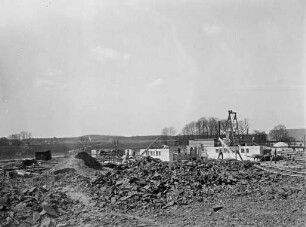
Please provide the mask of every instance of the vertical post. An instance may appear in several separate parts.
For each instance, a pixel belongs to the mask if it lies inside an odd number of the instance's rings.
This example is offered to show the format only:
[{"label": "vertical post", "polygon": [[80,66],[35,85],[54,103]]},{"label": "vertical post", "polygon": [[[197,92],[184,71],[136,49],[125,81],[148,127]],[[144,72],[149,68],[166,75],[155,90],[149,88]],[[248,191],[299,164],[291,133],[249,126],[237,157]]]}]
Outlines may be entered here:
[{"label": "vertical post", "polygon": [[221,123],[222,122],[218,121],[218,138],[220,138],[220,132],[221,128],[220,130]]},{"label": "vertical post", "polygon": [[305,138],[306,140],[305,136],[306,137],[304,133],[304,143],[303,152],[305,152]]},{"label": "vertical post", "polygon": [[237,151],[236,149],[235,155],[235,159],[238,160],[237,155]]},{"label": "vertical post", "polygon": [[224,159],[225,147],[223,146],[222,152],[221,156],[222,154],[222,161]]}]

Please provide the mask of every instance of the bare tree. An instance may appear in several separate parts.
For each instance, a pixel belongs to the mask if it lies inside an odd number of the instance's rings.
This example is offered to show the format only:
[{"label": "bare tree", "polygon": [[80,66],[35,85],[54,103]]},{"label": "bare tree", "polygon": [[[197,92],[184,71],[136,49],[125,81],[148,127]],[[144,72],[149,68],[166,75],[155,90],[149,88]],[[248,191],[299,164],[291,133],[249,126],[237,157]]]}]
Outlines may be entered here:
[{"label": "bare tree", "polygon": [[163,139],[163,142],[166,146],[168,143],[168,137],[170,133],[170,129],[167,127],[166,127],[161,130],[161,134]]},{"label": "bare tree", "polygon": [[250,126],[249,120],[246,118],[244,118],[243,122],[244,120],[244,126],[246,130],[246,134],[248,135],[249,134]]},{"label": "bare tree", "polygon": [[9,144],[9,139],[5,137],[1,137],[0,140],[0,146],[8,146]]},{"label": "bare tree", "polygon": [[205,117],[201,117],[198,121],[199,123],[197,124],[201,127],[200,131],[200,135],[207,135],[209,130],[208,129],[208,121]]},{"label": "bare tree", "polygon": [[202,135],[202,122],[198,120],[196,123],[196,134],[198,135]]},{"label": "bare tree", "polygon": [[112,143],[114,146],[116,155],[118,156],[118,151],[119,143],[119,139],[114,138],[112,139]]},{"label": "bare tree", "polygon": [[12,139],[17,139],[22,140],[31,139],[32,137],[32,133],[28,131],[21,131],[20,133],[12,134],[7,138]]},{"label": "bare tree", "polygon": [[161,134],[163,139],[163,143],[166,145],[168,145],[169,136],[175,136],[177,132],[176,133],[176,129],[172,126],[168,127],[166,127],[161,130]]},{"label": "bare tree", "polygon": [[90,141],[88,136],[83,136],[79,138],[79,146],[82,151],[86,151],[90,146]]},{"label": "bare tree", "polygon": [[244,118],[246,119],[244,119],[240,121],[238,121],[238,130],[240,135],[247,135],[249,132],[249,123],[248,119]]},{"label": "bare tree", "polygon": [[226,129],[227,125],[227,120],[226,119],[222,119],[221,121],[220,119],[220,134],[222,135],[226,135],[226,133],[227,127]]},{"label": "bare tree", "polygon": [[171,136],[175,136],[177,134],[176,129],[172,126],[168,128],[169,132],[170,137]]},{"label": "bare tree", "polygon": [[182,135],[189,135],[188,128],[188,124],[186,124],[183,128],[181,132]]},{"label": "bare tree", "polygon": [[273,139],[277,141],[287,141],[289,140],[288,133],[286,129],[285,125],[279,124],[273,128],[269,133],[269,134],[271,137]]},{"label": "bare tree", "polygon": [[193,121],[189,123],[189,127],[190,135],[196,135],[196,130],[197,132],[196,127],[196,121]]},{"label": "bare tree", "polygon": [[21,130],[20,135],[21,140],[28,139],[32,138],[32,134],[30,132],[26,131],[22,131]]},{"label": "bare tree", "polygon": [[20,134],[16,133],[18,134],[12,134],[8,136],[9,139],[13,139],[20,140],[21,139]]},{"label": "bare tree", "polygon": [[15,141],[14,143],[19,145],[21,148],[21,154],[27,153],[25,154],[29,155],[30,147],[30,146],[32,143],[32,134],[30,132],[26,131],[22,131],[22,132],[10,135],[9,138],[11,140]]},{"label": "bare tree", "polygon": [[210,117],[208,121],[208,125],[209,133],[210,136],[214,136],[217,135],[218,129],[218,123],[216,118]]},{"label": "bare tree", "polygon": [[165,136],[169,135],[169,128],[167,127],[163,128],[161,131],[161,135],[167,135]]}]

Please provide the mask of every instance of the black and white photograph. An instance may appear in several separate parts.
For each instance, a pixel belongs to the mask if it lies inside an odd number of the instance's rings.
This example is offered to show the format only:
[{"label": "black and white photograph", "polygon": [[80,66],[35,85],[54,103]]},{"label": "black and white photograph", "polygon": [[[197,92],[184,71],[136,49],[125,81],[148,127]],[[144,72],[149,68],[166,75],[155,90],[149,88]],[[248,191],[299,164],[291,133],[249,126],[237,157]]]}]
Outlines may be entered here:
[{"label": "black and white photograph", "polygon": [[306,227],[306,1],[300,0],[0,0],[0,226],[7,227],[156,227],[231,226]]}]

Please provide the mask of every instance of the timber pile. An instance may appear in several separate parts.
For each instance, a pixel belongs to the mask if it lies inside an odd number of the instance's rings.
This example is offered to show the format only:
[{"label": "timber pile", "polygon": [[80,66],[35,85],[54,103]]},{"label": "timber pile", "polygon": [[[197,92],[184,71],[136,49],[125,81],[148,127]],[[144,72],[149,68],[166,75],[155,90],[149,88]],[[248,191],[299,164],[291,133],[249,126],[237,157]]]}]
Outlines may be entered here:
[{"label": "timber pile", "polygon": [[299,163],[306,165],[306,153],[303,151],[299,151],[295,153],[297,154],[293,156],[295,161],[297,161]]},{"label": "timber pile", "polygon": [[285,152],[280,152],[280,156],[281,155],[285,157],[289,157],[288,158],[302,164],[306,164],[306,152],[302,151],[295,151],[289,152],[283,151]]}]

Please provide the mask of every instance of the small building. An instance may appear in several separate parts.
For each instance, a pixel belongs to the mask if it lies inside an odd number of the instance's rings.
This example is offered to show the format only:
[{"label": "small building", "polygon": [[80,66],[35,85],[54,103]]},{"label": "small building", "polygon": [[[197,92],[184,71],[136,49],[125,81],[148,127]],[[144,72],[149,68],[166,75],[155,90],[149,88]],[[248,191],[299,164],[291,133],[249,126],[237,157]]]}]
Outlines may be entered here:
[{"label": "small building", "polygon": [[217,143],[218,142],[214,139],[197,139],[193,140],[189,140],[189,145],[186,146],[186,154],[190,155],[190,158],[196,158],[203,157],[205,156],[200,155],[205,153],[204,151],[206,147],[215,147]]},{"label": "small building", "polygon": [[35,154],[35,159],[38,160],[45,160],[43,161],[51,160],[52,157],[51,152],[50,150],[45,150],[47,151],[36,151]]},{"label": "small building", "polygon": [[279,143],[275,143],[273,146],[272,152],[275,152],[276,150],[276,154],[284,154],[294,152],[293,148],[289,147],[290,146],[286,143],[282,142],[277,142]]},{"label": "small building", "polygon": [[124,152],[125,155],[132,156],[134,157],[136,154],[136,149],[125,149]]},{"label": "small building", "polygon": [[101,155],[101,150],[91,150],[91,156],[96,158],[96,157]]},{"label": "small building", "polygon": [[149,156],[151,157],[160,159],[162,161],[173,161],[173,156],[172,152],[169,148],[163,147],[165,148],[155,149],[140,149],[140,155],[145,156]]},{"label": "small building", "polygon": [[192,140],[189,140],[189,146],[196,147],[211,147],[216,145],[216,140],[214,139],[196,139]]},{"label": "small building", "polygon": [[240,158],[236,151],[238,150],[243,160],[254,160],[254,156],[257,155],[264,155],[264,150],[262,146],[239,146],[237,147],[227,147],[230,149],[227,149],[223,147],[208,147],[204,148],[204,150],[201,154],[202,157],[206,157],[212,159],[218,159],[219,154],[220,150],[223,154],[223,159],[237,159],[239,160]]}]

